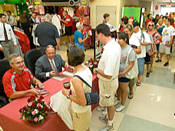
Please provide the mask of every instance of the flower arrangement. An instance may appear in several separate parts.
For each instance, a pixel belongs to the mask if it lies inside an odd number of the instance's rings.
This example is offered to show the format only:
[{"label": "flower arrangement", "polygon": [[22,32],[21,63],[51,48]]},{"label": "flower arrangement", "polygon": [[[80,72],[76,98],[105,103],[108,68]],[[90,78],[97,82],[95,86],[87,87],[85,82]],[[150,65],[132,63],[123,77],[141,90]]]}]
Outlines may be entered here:
[{"label": "flower arrangement", "polygon": [[89,67],[92,72],[93,70],[93,68],[97,68],[98,64],[100,60],[99,58],[93,57],[95,58],[90,58],[90,60],[88,60],[85,64]]},{"label": "flower arrangement", "polygon": [[43,96],[38,97],[32,96],[28,99],[28,104],[19,110],[20,114],[21,112],[21,118],[19,119],[24,119],[22,120],[27,121],[32,124],[44,123],[45,120],[48,115],[49,110],[50,112],[50,107],[45,103],[44,98]]}]

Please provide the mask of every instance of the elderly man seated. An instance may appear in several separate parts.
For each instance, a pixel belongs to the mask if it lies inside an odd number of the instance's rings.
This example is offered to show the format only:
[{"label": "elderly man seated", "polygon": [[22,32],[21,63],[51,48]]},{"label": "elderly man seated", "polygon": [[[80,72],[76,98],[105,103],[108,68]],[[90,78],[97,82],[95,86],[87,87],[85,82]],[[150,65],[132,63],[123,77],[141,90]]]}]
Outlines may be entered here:
[{"label": "elderly man seated", "polygon": [[10,69],[4,74],[3,79],[4,90],[6,94],[10,99],[14,99],[22,97],[28,94],[38,95],[39,94],[35,88],[31,88],[31,84],[34,84],[36,88],[37,87],[42,88],[43,86],[43,85],[40,81],[35,78],[29,69],[24,66],[24,61],[22,57],[20,55],[16,54],[11,54],[9,60],[10,65],[12,68]]},{"label": "elderly man seated", "polygon": [[46,54],[42,56],[36,61],[35,68],[35,74],[38,79],[42,81],[45,81],[50,78],[54,76],[57,76],[61,71],[62,73],[62,68],[63,66],[64,68],[65,64],[68,65],[65,62],[60,55],[55,53],[55,49],[52,45],[48,45],[45,52]]}]

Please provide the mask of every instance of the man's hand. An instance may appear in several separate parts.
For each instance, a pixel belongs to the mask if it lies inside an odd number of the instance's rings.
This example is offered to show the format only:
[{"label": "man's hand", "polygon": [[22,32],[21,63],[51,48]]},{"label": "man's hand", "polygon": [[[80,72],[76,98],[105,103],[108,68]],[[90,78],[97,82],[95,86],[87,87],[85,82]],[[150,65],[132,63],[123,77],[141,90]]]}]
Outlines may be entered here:
[{"label": "man's hand", "polygon": [[169,41],[166,41],[165,44],[165,46],[170,47],[171,47],[171,45]]},{"label": "man's hand", "polygon": [[36,95],[40,95],[39,94],[35,88],[31,89],[28,91],[28,92],[36,96]]},{"label": "man's hand", "polygon": [[49,75],[52,76],[56,76],[56,72],[55,71],[51,71],[50,73],[49,71]]},{"label": "man's hand", "polygon": [[65,96],[67,96],[70,92],[70,91],[63,88],[62,90],[62,94]]},{"label": "man's hand", "polygon": [[121,71],[121,73],[119,73],[118,77],[120,78],[124,75]]},{"label": "man's hand", "polygon": [[0,47],[0,51],[3,51],[5,49],[2,47]]},{"label": "man's hand", "polygon": [[44,88],[43,82],[42,84],[40,81],[38,81],[35,86],[35,87]]}]

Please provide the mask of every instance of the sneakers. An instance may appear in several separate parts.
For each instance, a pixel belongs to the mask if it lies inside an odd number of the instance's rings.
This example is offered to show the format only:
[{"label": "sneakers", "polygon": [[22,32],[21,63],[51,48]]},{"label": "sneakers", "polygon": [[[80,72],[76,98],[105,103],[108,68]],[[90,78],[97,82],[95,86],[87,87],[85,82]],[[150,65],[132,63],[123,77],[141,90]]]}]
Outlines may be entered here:
[{"label": "sneakers", "polygon": [[150,73],[148,72],[147,71],[146,77],[149,77]]},{"label": "sneakers", "polygon": [[116,108],[116,112],[120,112],[126,107],[122,105],[121,105]]},{"label": "sneakers", "polygon": [[161,62],[163,61],[161,60],[159,60],[159,59],[155,61],[156,63]]},{"label": "sneakers", "polygon": [[103,122],[107,123],[108,121],[107,115],[101,115],[103,116],[99,116],[99,120]]},{"label": "sneakers", "polygon": [[166,66],[170,65],[169,64],[169,62],[167,62],[163,65]]},{"label": "sneakers", "polygon": [[114,129],[112,124],[112,126],[106,125],[105,127],[100,130],[101,131],[113,131]]}]

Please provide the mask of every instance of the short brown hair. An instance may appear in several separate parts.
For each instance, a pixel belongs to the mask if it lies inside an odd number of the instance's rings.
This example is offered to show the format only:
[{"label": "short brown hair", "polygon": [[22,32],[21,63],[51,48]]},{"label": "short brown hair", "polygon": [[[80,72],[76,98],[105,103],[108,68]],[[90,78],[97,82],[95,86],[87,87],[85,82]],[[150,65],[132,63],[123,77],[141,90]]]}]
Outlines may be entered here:
[{"label": "short brown hair", "polygon": [[110,16],[108,13],[105,13],[103,16],[104,20],[105,19]]},{"label": "short brown hair", "polygon": [[14,58],[16,58],[20,56],[21,58],[22,56],[18,54],[11,54],[9,57],[9,63],[13,63],[12,60]]},{"label": "short brown hair", "polygon": [[72,46],[67,50],[68,62],[69,65],[74,66],[80,65],[84,62],[85,56],[85,55],[82,49],[75,45]]}]

